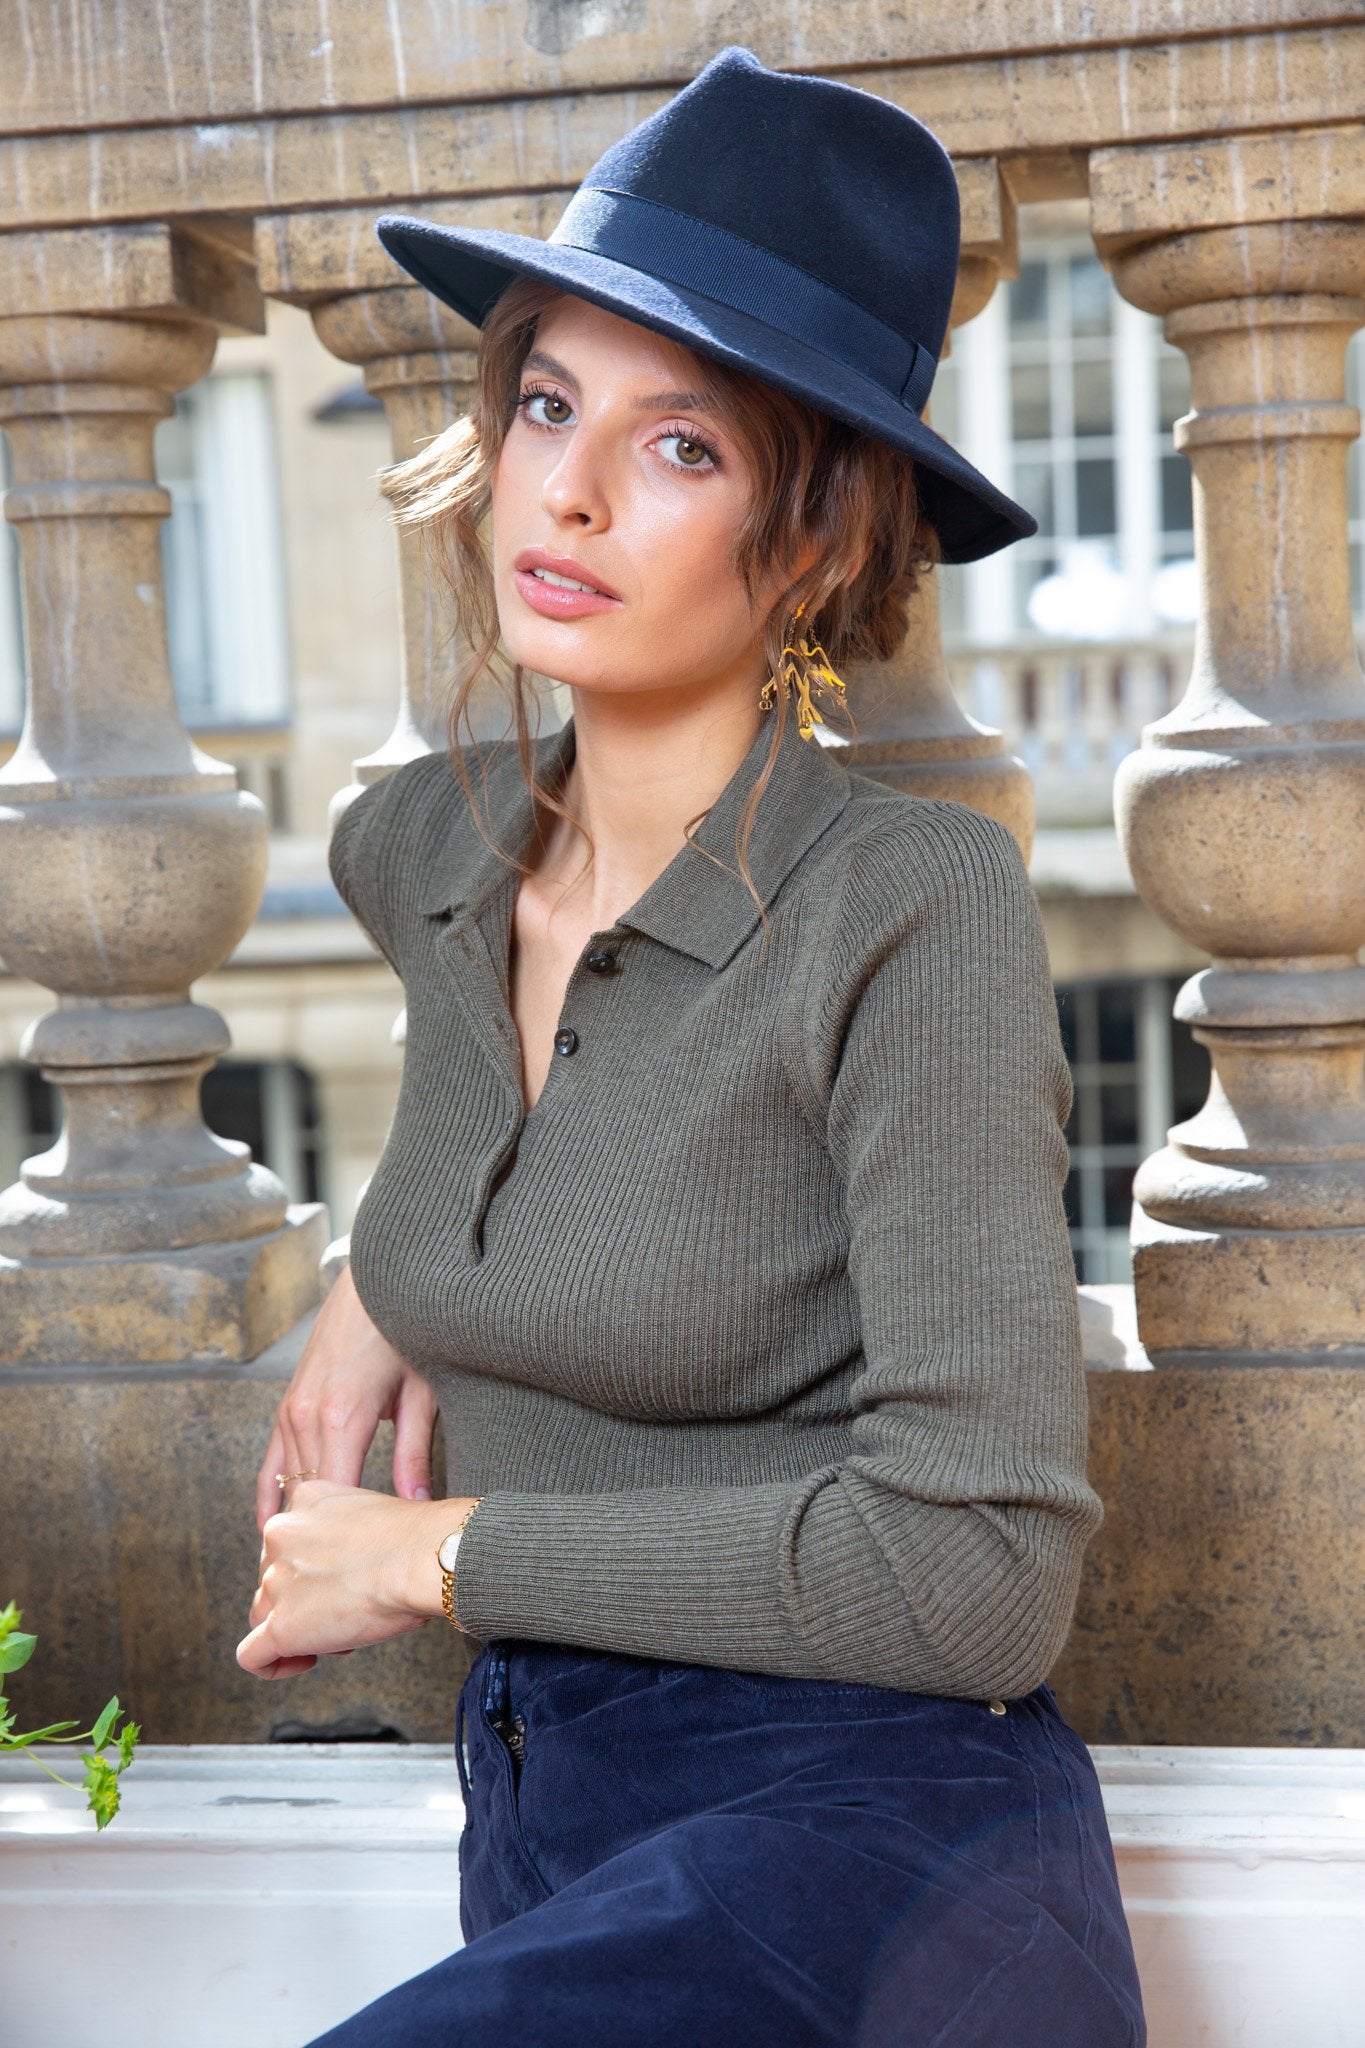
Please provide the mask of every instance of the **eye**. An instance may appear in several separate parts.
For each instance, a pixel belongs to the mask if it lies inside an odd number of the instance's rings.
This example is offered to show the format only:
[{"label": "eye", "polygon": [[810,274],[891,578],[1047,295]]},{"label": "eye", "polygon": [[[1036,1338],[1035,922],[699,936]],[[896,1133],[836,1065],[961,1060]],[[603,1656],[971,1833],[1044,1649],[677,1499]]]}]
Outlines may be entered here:
[{"label": "eye", "polygon": [[545,387],[532,387],[523,393],[518,402],[518,408],[532,425],[543,427],[560,427],[573,418],[573,407],[561,393]]},{"label": "eye", "polygon": [[660,450],[668,466],[694,471],[702,471],[718,467],[718,459],[713,449],[693,432],[679,427],[671,427],[658,437],[653,445]]}]

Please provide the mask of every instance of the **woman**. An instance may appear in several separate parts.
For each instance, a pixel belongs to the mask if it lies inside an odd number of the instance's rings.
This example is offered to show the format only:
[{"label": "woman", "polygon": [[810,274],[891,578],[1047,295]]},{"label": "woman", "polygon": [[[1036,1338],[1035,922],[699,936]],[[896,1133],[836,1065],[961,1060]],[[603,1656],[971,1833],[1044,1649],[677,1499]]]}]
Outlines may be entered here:
[{"label": "woman", "polygon": [[[383,217],[380,238],[412,275],[483,328],[476,410],[385,479],[398,512],[444,541],[474,657],[461,692],[505,659],[518,743],[416,759],[355,800],[333,838],[336,883],[406,982],[409,1033],[395,1124],[355,1220],[351,1255],[284,1401],[262,1474],[263,1574],[241,1663],[278,1677],[445,1613],[482,1643],[458,1703],[463,1949],[326,2036],[333,2048],[504,2039],[542,2044],[1136,2044],[1144,2038],[1139,1995],[1094,1770],[1047,1688],[1099,1507],[1087,1484],[1077,1301],[1061,1201],[1069,1093],[1036,905],[1011,836],[965,807],[892,794],[810,738],[842,689],[831,661],[894,651],[916,579],[936,556],[971,560],[1033,524],[921,422],[957,273],[957,187],[943,150],[910,116],[842,84],[777,75],[732,49],[596,165],[549,242]],[[557,735],[531,739],[522,671],[565,683],[574,715]],[[356,1485],[380,1417],[394,1418],[396,1500]],[[426,1465],[436,1390],[455,1498],[432,1501]]]}]

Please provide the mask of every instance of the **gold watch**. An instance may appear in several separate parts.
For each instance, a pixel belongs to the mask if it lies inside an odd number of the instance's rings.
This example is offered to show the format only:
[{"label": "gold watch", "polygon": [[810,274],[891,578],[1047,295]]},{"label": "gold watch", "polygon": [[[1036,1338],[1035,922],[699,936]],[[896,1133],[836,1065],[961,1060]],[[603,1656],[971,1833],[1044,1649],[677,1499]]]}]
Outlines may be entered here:
[{"label": "gold watch", "polygon": [[444,1613],[454,1627],[461,1628],[455,1609],[455,1566],[460,1537],[483,1497],[479,1497],[473,1501],[456,1527],[442,1541],[435,1553],[442,1575],[442,1604]]}]

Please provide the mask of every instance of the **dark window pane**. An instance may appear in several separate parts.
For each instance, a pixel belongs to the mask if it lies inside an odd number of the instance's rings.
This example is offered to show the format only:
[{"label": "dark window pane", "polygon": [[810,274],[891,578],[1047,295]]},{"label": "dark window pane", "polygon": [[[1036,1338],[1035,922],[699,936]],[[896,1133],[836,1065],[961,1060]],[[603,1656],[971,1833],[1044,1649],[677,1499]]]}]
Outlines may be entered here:
[{"label": "dark window pane", "polygon": [[268,1165],[265,1155],[261,1076],[259,1065],[253,1062],[227,1061],[215,1065],[204,1077],[201,1094],[204,1118],[209,1128],[220,1137],[241,1141],[249,1145],[254,1159]]},{"label": "dark window pane", "polygon": [[1139,1134],[1138,1088],[1134,1083],[1108,1083],[1100,1088],[1101,1133],[1104,1146],[1136,1145]]},{"label": "dark window pane", "polygon": [[1076,479],[1077,533],[1083,537],[1112,535],[1116,529],[1115,473],[1112,458],[1083,458],[1075,464]]},{"label": "dark window pane", "polygon": [[1169,431],[1176,420],[1190,410],[1190,379],[1187,359],[1182,353],[1175,351],[1169,354],[1162,353],[1158,359],[1158,406],[1159,422],[1163,430]]},{"label": "dark window pane", "polygon": [[1077,362],[1073,367],[1073,402],[1074,432],[1078,435],[1096,434],[1109,435],[1113,429],[1112,367],[1108,361]]},{"label": "dark window pane", "polygon": [[27,1125],[35,1140],[41,1141],[43,1148],[56,1139],[63,1121],[61,1098],[58,1089],[46,1080],[38,1069],[26,1065],[23,1070],[23,1084]]},{"label": "dark window pane", "polygon": [[1059,1026],[1064,1050],[1068,1062],[1074,1062],[1077,1057],[1076,1014],[1076,1000],[1074,988],[1063,985],[1054,985],[1054,997],[1057,1008]]},{"label": "dark window pane", "polygon": [[1048,271],[1045,262],[1027,261],[1021,264],[1019,277],[1008,286],[1009,326],[1014,337],[1035,339],[1045,337],[1047,330]]},{"label": "dark window pane", "polygon": [[1097,257],[1092,253],[1072,258],[1069,268],[1071,326],[1073,333],[1083,336],[1107,334],[1110,330],[1114,297],[1114,287]]},{"label": "dark window pane", "polygon": [[1192,529],[1191,471],[1186,457],[1176,452],[1161,458],[1161,514],[1163,531],[1169,533],[1185,533]]},{"label": "dark window pane", "polygon": [[1108,1064],[1136,1061],[1136,1022],[1138,991],[1136,982],[1109,982],[1100,985],[1097,991],[1100,1060]]},{"label": "dark window pane", "polygon": [[1050,370],[1046,364],[1015,364],[1011,370],[1012,433],[1016,441],[1045,440],[1052,434],[1052,421],[1050,391]]},{"label": "dark window pane", "polygon": [[[1210,1065],[1208,1051],[1194,1039],[1187,1025],[1173,1018],[1171,1028],[1173,1122],[1180,1122],[1192,1117],[1204,1103],[1209,1093]],[[1173,999],[1179,983],[1173,981],[1170,985]]]},{"label": "dark window pane", "polygon": [[1066,1221],[1074,1227],[1078,1225],[1080,1220],[1079,1191],[1079,1174],[1074,1168],[1068,1174],[1065,1184],[1064,1195]]},{"label": "dark window pane", "polygon": [[1110,1227],[1128,1226],[1131,1217],[1133,1177],[1136,1169],[1133,1163],[1107,1166],[1104,1171],[1104,1196],[1105,1224]]}]

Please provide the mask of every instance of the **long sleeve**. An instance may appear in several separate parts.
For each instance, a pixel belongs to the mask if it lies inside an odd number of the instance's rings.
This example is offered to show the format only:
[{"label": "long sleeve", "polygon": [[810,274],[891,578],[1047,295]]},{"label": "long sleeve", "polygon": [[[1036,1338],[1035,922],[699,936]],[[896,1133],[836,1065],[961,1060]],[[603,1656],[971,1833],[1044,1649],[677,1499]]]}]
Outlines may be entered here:
[{"label": "long sleeve", "polygon": [[1075,1282],[1062,1205],[1070,1082],[1062,1053],[1038,909],[1016,843],[1002,827],[954,804],[915,803],[891,830],[852,845],[827,918],[828,970],[812,978],[801,1023],[800,1087],[841,1179],[864,1354],[852,1386],[851,1448],[840,1461],[783,1483],[571,1493],[491,1492],[462,1540],[459,1577],[461,1618],[473,1635],[563,1639],[638,1654],[976,1697],[1018,1695],[1040,1682],[1066,1640],[1084,1547],[1101,1514],[1085,1476],[1086,1407]]}]

